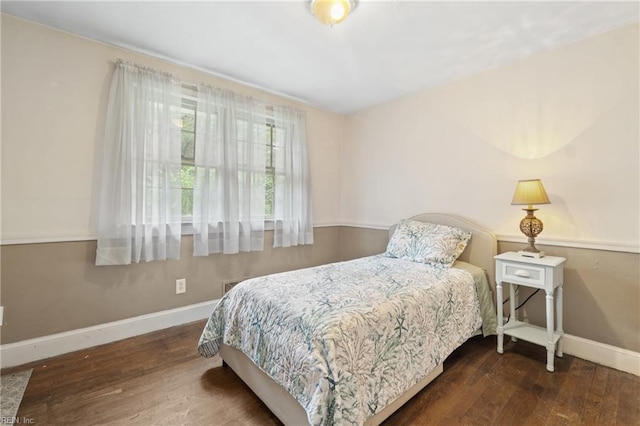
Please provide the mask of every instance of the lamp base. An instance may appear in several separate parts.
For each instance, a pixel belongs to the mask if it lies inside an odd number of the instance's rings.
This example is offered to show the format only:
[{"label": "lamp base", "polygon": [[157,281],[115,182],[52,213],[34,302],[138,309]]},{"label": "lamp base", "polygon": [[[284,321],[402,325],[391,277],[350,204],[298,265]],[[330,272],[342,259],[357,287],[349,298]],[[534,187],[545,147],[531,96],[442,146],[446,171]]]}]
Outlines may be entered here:
[{"label": "lamp base", "polygon": [[543,251],[533,252],[528,251],[524,250],[520,250],[519,252],[518,250],[518,254],[524,257],[535,258],[541,258],[545,256],[545,254]]},{"label": "lamp base", "polygon": [[535,237],[542,232],[544,223],[534,216],[534,211],[537,211],[530,205],[524,210],[528,213],[520,223],[520,229],[528,238],[528,245],[525,249],[518,252],[522,257],[537,258],[544,257],[545,253],[535,247]]}]

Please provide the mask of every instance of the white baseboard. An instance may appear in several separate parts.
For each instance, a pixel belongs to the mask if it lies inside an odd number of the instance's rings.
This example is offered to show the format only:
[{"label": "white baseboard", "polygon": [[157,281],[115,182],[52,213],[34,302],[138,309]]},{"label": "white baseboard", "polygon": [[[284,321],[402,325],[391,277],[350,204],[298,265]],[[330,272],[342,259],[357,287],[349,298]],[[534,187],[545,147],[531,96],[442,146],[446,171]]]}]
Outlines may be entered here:
[{"label": "white baseboard", "polygon": [[579,337],[565,334],[563,338],[563,352],[567,354],[635,375],[640,377],[640,353],[597,342]]},{"label": "white baseboard", "polygon": [[[87,348],[199,320],[208,318],[218,300],[214,300],[192,305],[85,328],[27,340],[0,346],[0,364],[3,368],[20,365]],[[635,375],[640,377],[640,353],[566,334],[563,338],[563,350],[567,354]]]},{"label": "white baseboard", "polygon": [[219,300],[215,300],[144,315],[81,329],[36,338],[8,344],[0,345],[0,364],[1,368],[16,366],[91,347],[100,345],[151,332],[156,331],[199,320],[208,318]]}]

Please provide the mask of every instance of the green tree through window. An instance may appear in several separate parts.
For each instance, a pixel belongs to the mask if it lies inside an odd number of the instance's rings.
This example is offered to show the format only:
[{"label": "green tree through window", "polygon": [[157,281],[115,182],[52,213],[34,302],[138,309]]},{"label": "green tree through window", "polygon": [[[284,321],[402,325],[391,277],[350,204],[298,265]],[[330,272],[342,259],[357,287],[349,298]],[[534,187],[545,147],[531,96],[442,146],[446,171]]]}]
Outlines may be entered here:
[{"label": "green tree through window", "polygon": [[193,213],[193,190],[195,167],[194,168],[195,150],[196,109],[196,102],[188,99],[183,99],[182,106],[181,130],[182,144],[181,154],[182,162],[181,176],[182,188],[182,209],[183,221],[190,221]]},{"label": "green tree through window", "polygon": [[[193,194],[195,171],[195,143],[197,123],[197,103],[193,100],[183,97],[181,113],[181,158],[182,164],[181,173],[182,195],[182,210],[183,222],[190,222],[193,214]],[[268,219],[273,217],[275,208],[275,186],[276,182],[275,163],[276,137],[276,128],[272,119],[266,119],[264,126],[259,133],[264,135],[263,143],[267,144],[266,161],[264,172],[265,192],[265,217]],[[241,127],[243,123],[239,121],[237,126]]]}]

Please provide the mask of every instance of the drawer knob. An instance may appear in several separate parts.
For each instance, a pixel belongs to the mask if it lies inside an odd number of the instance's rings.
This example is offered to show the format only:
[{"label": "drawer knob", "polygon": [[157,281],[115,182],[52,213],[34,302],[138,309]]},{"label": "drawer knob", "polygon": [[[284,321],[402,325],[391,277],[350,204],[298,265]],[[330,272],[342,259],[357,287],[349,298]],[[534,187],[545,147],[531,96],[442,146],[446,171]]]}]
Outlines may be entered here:
[{"label": "drawer knob", "polygon": [[524,270],[516,270],[514,274],[517,276],[525,278],[530,278],[530,275],[528,271]]}]

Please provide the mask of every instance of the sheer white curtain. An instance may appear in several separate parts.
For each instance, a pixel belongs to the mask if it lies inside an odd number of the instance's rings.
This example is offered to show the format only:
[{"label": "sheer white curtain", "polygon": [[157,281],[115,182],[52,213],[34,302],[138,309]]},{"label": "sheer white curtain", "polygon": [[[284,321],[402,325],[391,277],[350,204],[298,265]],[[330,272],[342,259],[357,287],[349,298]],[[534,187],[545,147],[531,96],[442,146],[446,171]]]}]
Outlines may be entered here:
[{"label": "sheer white curtain", "polygon": [[97,265],[128,264],[134,262],[179,258],[181,231],[181,139],[180,128],[181,84],[175,77],[118,60],[112,79],[106,121],[98,226]]},{"label": "sheer white curtain", "polygon": [[200,84],[198,88],[196,122],[194,198],[193,212],[194,256],[205,256],[211,253],[236,253],[240,251],[259,251],[263,249],[264,241],[266,162],[266,118],[264,105],[250,98]]},{"label": "sheer white curtain", "polygon": [[313,224],[312,217],[310,177],[307,144],[306,116],[304,112],[285,107],[274,107],[275,123],[275,144],[274,148],[275,164],[274,240],[274,247],[287,247],[313,243]]}]

